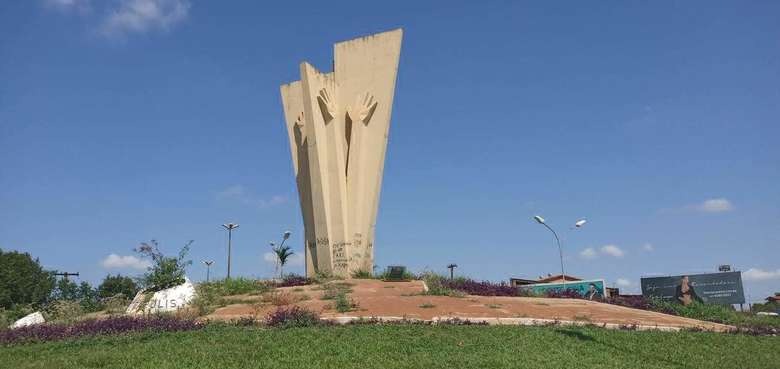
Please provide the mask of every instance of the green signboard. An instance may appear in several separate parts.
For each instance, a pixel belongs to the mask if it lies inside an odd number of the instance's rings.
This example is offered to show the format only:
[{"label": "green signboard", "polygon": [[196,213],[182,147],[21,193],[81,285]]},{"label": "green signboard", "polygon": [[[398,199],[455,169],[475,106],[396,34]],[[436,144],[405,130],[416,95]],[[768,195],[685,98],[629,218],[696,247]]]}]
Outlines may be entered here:
[{"label": "green signboard", "polygon": [[590,300],[597,300],[606,297],[606,293],[604,281],[599,279],[600,280],[591,280],[567,281],[565,284],[560,282],[556,283],[549,283],[535,284],[519,287],[522,289],[529,290],[536,295],[543,295],[552,290],[556,291],[567,290],[572,290],[576,291],[581,295]]},{"label": "green signboard", "polygon": [[387,272],[385,280],[388,281],[405,281],[404,277],[406,270],[406,266],[387,266]]},{"label": "green signboard", "polygon": [[679,302],[690,301],[717,304],[741,304],[745,302],[743,287],[741,279],[741,272],[726,272],[720,273],[698,274],[641,278],[642,294],[646,297],[650,297]]}]

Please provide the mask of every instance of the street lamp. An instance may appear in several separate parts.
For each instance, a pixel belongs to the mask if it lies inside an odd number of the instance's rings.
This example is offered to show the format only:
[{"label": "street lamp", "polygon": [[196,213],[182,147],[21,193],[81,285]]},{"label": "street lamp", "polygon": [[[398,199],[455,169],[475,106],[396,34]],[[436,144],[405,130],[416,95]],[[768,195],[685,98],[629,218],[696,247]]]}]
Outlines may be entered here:
[{"label": "street lamp", "polygon": [[231,266],[231,259],[232,237],[232,230],[236,229],[240,226],[239,225],[234,223],[226,223],[228,224],[224,224],[221,226],[227,230],[228,230],[228,236],[229,234],[228,243],[228,253],[227,272],[227,276],[228,280],[230,278]]},{"label": "street lamp", "polygon": [[210,267],[214,262],[213,260],[209,260],[209,261],[204,260],[203,263],[203,264],[207,266],[207,280],[206,282],[208,283],[210,279]]},{"label": "street lamp", "polygon": [[[563,289],[566,290],[566,276],[565,278],[563,259],[561,243],[557,234],[548,224],[547,226],[545,219],[538,215],[534,216],[534,220],[540,224],[543,225],[552,232],[555,237],[559,250],[560,261],[561,267],[561,274],[563,281]],[[580,228],[584,226],[587,222],[585,218],[577,220],[574,224],[574,228]]]},{"label": "street lamp", "polygon": [[285,241],[290,238],[291,234],[291,231],[288,230],[283,233],[283,239],[280,245],[281,248],[283,246]]},{"label": "street lamp", "polygon": [[563,281],[563,290],[566,291],[566,278],[564,270],[563,257],[561,244],[559,238],[557,234],[550,226],[546,224],[545,220],[540,215],[534,216],[534,220],[545,227],[552,232],[556,240],[559,250],[560,261],[561,267],[561,274]]}]

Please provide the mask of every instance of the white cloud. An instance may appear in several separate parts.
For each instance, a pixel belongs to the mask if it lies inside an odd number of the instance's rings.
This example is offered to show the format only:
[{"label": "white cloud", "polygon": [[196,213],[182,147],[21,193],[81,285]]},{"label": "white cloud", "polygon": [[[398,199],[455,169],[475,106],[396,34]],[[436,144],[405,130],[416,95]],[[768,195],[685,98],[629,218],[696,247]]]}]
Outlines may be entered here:
[{"label": "white cloud", "polygon": [[263,256],[264,261],[275,265],[276,264],[278,260],[276,254],[272,252],[266,252]]},{"label": "white cloud", "polygon": [[590,247],[583,249],[579,254],[581,258],[590,260],[598,258],[599,254],[619,258],[623,257],[625,254],[625,252],[617,246],[612,244],[608,244],[601,247],[597,249]]},{"label": "white cloud", "polygon": [[633,283],[629,280],[625,278],[618,278],[616,281],[616,285],[620,287],[628,287],[632,285]]},{"label": "white cloud", "polygon": [[245,196],[246,192],[245,188],[241,185],[234,185],[229,187],[224,190],[217,193],[217,198],[239,198]]},{"label": "white cloud", "polygon": [[773,271],[767,271],[757,268],[750,268],[750,269],[742,273],[743,278],[747,281],[765,281],[769,280],[780,279],[780,269]]},{"label": "white cloud", "polygon": [[53,8],[64,11],[68,11],[75,10],[81,12],[85,12],[89,11],[91,7],[90,0],[44,0],[43,2],[46,7]]},{"label": "white cloud", "polygon": [[147,260],[141,259],[135,256],[130,255],[124,256],[119,255],[115,254],[111,254],[101,261],[102,268],[111,269],[126,269],[126,268],[143,270],[153,265]]},{"label": "white cloud", "polygon": [[620,258],[624,256],[624,251],[617,246],[615,245],[610,244],[601,247],[600,249],[600,253],[615,257]]},{"label": "white cloud", "polygon": [[288,261],[288,265],[295,266],[302,266],[304,263],[304,255],[299,253],[296,253],[289,257]]},{"label": "white cloud", "polygon": [[215,194],[218,200],[229,201],[235,201],[246,205],[255,206],[261,208],[267,208],[283,204],[288,201],[288,197],[281,195],[274,195],[267,199],[262,199],[250,192],[243,185],[233,185]]},{"label": "white cloud", "polygon": [[650,243],[646,243],[642,245],[642,249],[647,252],[651,252],[654,251],[654,246]]},{"label": "white cloud", "polygon": [[728,212],[734,210],[734,206],[732,204],[728,199],[724,198],[715,198],[709,199],[694,207],[698,210],[702,212],[713,213],[717,213]]},{"label": "white cloud", "polygon": [[112,10],[108,16],[104,19],[100,28],[101,32],[107,36],[120,36],[131,33],[143,33],[152,30],[168,30],[173,26],[185,20],[188,16],[191,5],[189,0],[119,0],[118,7]]},{"label": "white cloud", "polygon": [[597,252],[592,247],[588,247],[580,252],[580,257],[584,259],[593,259],[597,257]]}]

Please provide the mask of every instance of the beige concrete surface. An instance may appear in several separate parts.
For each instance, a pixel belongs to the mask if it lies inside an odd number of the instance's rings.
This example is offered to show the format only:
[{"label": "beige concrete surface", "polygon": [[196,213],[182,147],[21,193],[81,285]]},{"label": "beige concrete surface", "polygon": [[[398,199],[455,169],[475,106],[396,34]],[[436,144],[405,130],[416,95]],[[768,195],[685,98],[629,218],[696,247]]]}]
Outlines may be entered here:
[{"label": "beige concrete surface", "polygon": [[388,135],[402,38],[402,29],[386,32],[338,43],[334,47],[334,72],[324,74],[305,61],[300,66],[301,80],[280,87],[304,225],[306,274],[313,277],[318,271],[348,278],[355,271],[371,271],[374,264],[373,259],[374,236]]}]

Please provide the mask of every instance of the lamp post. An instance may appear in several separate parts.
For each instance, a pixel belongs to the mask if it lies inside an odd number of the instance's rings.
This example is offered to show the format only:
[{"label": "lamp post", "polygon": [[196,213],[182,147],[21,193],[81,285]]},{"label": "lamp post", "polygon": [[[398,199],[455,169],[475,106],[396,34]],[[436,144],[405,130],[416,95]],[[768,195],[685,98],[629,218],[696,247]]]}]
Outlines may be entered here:
[{"label": "lamp post", "polygon": [[553,233],[557,243],[559,249],[559,253],[561,268],[561,274],[563,281],[563,288],[565,292],[566,286],[566,279],[564,269],[562,250],[561,244],[559,238],[557,234],[550,226],[546,224],[545,220],[541,216],[537,215],[533,217],[538,223],[544,226]]},{"label": "lamp post", "polygon": [[283,246],[285,241],[290,238],[291,233],[292,232],[288,230],[283,233],[283,239],[281,243],[280,242],[280,247],[282,247]]},{"label": "lamp post", "polygon": [[202,261],[205,266],[206,264],[207,270],[207,284],[210,280],[210,266],[215,262],[212,260],[208,260],[210,261],[203,260],[205,261]]},{"label": "lamp post", "polygon": [[[559,251],[559,255],[561,267],[561,276],[563,280],[563,290],[566,291],[566,278],[564,268],[562,248],[560,240],[556,232],[546,223],[545,219],[538,215],[534,216],[534,220],[538,223],[544,226],[553,233],[556,240]],[[581,228],[588,221],[585,219],[580,219],[574,223],[574,228]]]},{"label": "lamp post", "polygon": [[239,225],[234,223],[226,223],[228,224],[224,224],[221,226],[227,230],[228,230],[228,249],[227,272],[227,276],[228,280],[230,278],[231,266],[231,259],[232,237],[232,230],[236,229],[240,226]]}]

